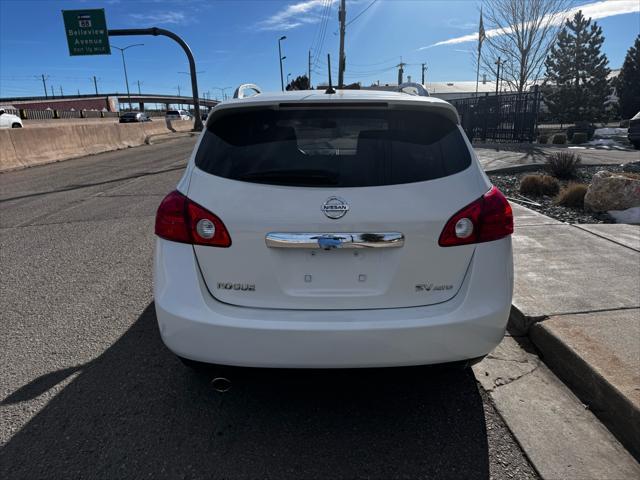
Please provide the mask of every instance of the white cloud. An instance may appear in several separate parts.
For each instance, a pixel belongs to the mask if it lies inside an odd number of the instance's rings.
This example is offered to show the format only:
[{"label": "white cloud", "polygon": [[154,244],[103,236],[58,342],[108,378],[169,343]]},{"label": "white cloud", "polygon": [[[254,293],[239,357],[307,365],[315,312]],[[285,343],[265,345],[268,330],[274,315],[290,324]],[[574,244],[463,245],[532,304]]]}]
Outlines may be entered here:
[{"label": "white cloud", "polygon": [[[577,11],[582,10],[584,17],[595,19],[605,18],[618,15],[640,12],[640,1],[636,0],[605,0],[592,3],[586,4],[567,10],[565,16],[559,16],[555,23],[558,25],[564,22],[565,18],[572,17]],[[417,50],[423,50],[438,46],[459,44],[478,40],[478,32],[467,35],[456,37],[446,40],[440,41],[430,45],[421,47]],[[500,29],[492,29],[485,32],[487,37],[497,36],[506,33]]]},{"label": "white cloud", "polygon": [[[188,19],[185,13],[177,11],[168,11],[162,12],[140,14],[130,14],[129,18],[135,21],[155,24],[184,24],[188,22]],[[154,26],[152,25],[144,25],[147,26]]]},{"label": "white cloud", "polygon": [[[295,28],[305,24],[318,23],[321,19],[321,13],[327,3],[325,0],[307,0],[285,6],[285,8],[257,24],[258,28],[262,30],[272,30],[283,31]],[[338,0],[328,0],[331,5]]]}]

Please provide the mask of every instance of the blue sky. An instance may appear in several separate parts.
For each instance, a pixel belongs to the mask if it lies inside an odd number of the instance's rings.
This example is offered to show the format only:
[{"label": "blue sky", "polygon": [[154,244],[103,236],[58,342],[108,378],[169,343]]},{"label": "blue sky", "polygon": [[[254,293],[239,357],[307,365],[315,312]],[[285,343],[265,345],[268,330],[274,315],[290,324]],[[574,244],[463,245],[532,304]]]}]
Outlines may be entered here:
[{"label": "blue sky", "polygon": [[[92,76],[97,75],[100,92],[125,92],[121,56],[115,51],[111,56],[69,57],[61,15],[62,9],[105,8],[108,28],[163,27],[180,34],[190,45],[196,58],[200,93],[209,91],[213,98],[222,94],[216,87],[234,87],[241,83],[254,82],[269,90],[279,89],[280,83],[277,48],[277,39],[284,34],[285,76],[306,73],[309,48],[314,47],[317,73],[312,73],[313,84],[326,79],[326,54],[331,53],[333,66],[337,65],[338,35],[337,0],[0,0],[0,97],[44,94],[39,75],[45,73],[58,94],[61,86],[65,94],[93,92]],[[397,77],[396,65],[401,59],[408,63],[404,74],[419,80],[421,62],[428,64],[427,79],[433,81],[459,81],[475,79],[475,67],[471,52],[476,46],[475,41],[464,41],[477,32],[480,1],[383,0],[347,0],[347,22],[369,7],[366,11],[347,27],[346,44],[347,66],[346,81],[393,83]],[[139,79],[142,92],[165,93],[190,93],[189,77],[177,72],[189,70],[186,58],[177,44],[164,37],[112,37],[112,44],[122,47],[134,43],[144,43],[143,47],[130,48],[126,54],[131,89],[136,92]],[[620,68],[627,50],[640,32],[640,0],[610,0],[606,1],[574,1],[573,6],[583,6],[602,26],[606,40],[603,47],[612,68]],[[320,42],[323,11],[327,3],[331,3],[324,41]]]}]

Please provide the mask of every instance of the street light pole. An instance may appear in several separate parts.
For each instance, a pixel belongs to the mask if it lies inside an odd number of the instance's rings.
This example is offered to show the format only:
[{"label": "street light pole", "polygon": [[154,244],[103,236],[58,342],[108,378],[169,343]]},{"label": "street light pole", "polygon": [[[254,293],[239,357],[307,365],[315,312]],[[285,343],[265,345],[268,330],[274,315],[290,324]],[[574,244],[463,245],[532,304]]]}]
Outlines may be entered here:
[{"label": "street light pole", "polygon": [[132,105],[130,95],[126,65],[124,52],[126,49],[138,46],[142,46],[145,44],[133,44],[126,47],[122,48],[112,45],[110,46],[120,51],[122,56],[123,66],[125,78],[127,94],[129,106],[129,110],[132,111]]},{"label": "street light pole", "polygon": [[287,87],[290,83],[290,78],[292,74],[290,73],[288,73],[287,76]]},{"label": "street light pole", "polygon": [[222,95],[222,100],[226,100],[225,96],[226,98],[225,90],[233,88],[231,87],[217,87],[215,86],[211,89],[220,90]]},{"label": "street light pole", "polygon": [[[178,74],[184,74],[189,76],[191,75],[190,72],[179,71]],[[205,71],[197,71],[194,73],[199,74],[205,73]],[[194,108],[195,110],[195,105]]]},{"label": "street light pole", "polygon": [[287,37],[285,36],[281,36],[278,40],[279,62],[280,67],[281,87],[281,91],[285,92],[284,91],[284,86],[283,67],[283,62],[282,62],[286,57],[282,57],[281,45],[281,41],[286,39]]}]

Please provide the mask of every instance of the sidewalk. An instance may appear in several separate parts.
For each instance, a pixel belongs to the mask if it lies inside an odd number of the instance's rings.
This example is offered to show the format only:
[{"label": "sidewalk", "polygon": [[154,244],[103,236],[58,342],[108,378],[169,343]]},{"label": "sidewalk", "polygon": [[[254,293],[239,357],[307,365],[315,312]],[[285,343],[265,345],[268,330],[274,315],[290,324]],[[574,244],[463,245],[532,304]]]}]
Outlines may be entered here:
[{"label": "sidewalk", "polygon": [[557,146],[533,144],[473,144],[474,149],[482,166],[486,171],[490,171],[507,168],[524,168],[535,165],[544,164],[546,156],[552,153],[560,151],[568,151],[581,155],[583,165],[618,165],[639,160],[640,151],[612,150],[588,148],[573,146]]},{"label": "sidewalk", "polygon": [[526,333],[540,353],[543,360],[573,391],[588,408],[595,413],[636,459],[640,458],[640,226],[624,225],[571,225],[560,222],[518,205],[514,205],[515,224],[514,245],[515,285],[510,330],[517,333]]}]

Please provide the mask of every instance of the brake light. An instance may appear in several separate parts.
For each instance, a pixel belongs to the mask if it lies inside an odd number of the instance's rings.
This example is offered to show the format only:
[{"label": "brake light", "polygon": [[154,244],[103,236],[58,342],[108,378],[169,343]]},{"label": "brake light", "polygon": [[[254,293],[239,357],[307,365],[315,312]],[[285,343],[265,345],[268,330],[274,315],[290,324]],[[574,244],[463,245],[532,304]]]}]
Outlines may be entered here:
[{"label": "brake light", "polygon": [[225,248],[231,246],[231,239],[223,222],[215,215],[186,197],[178,191],[173,191],[164,198],[159,207],[156,215],[155,232],[159,237],[176,242],[198,245],[205,245]]},{"label": "brake light", "polygon": [[438,242],[440,246],[445,247],[486,242],[496,240],[507,236],[513,233],[513,216],[511,207],[505,197],[494,185],[487,193],[452,216],[443,229]]}]

